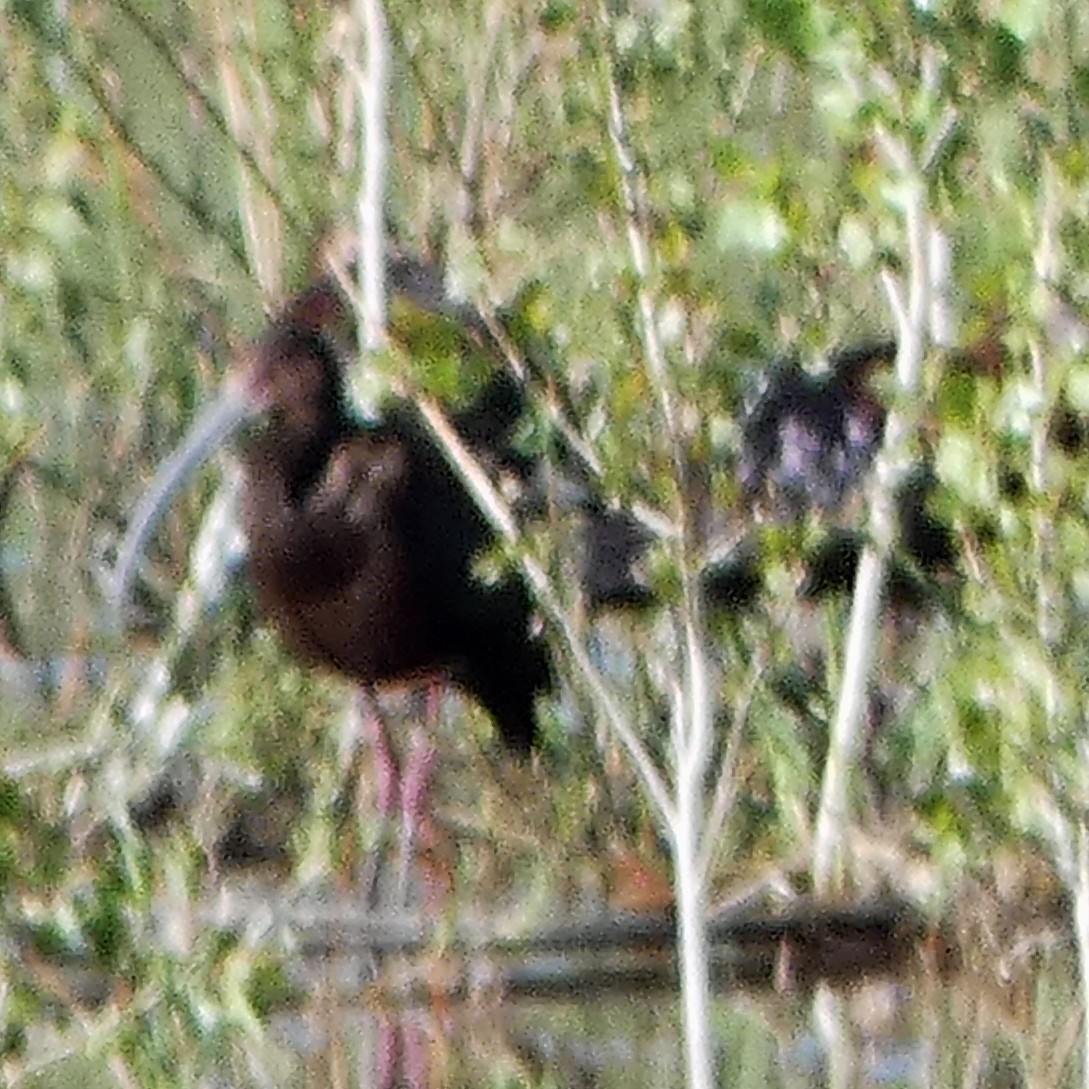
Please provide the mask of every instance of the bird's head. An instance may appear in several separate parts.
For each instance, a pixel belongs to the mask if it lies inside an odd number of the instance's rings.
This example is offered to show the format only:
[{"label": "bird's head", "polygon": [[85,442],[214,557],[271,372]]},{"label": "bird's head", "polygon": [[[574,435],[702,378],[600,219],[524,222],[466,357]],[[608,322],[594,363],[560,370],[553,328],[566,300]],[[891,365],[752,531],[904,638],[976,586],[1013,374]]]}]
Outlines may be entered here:
[{"label": "bird's head", "polygon": [[238,354],[217,397],[199,414],[173,454],[166,460],[135,510],[118,554],[113,586],[114,607],[121,615],[126,611],[137,568],[150,537],[175,496],[195,471],[245,425],[264,422],[267,443],[279,445],[287,459],[297,451],[322,441],[344,421],[342,363],[351,356],[354,335],[350,306],[332,281],[324,281],[290,300],[259,339]]}]

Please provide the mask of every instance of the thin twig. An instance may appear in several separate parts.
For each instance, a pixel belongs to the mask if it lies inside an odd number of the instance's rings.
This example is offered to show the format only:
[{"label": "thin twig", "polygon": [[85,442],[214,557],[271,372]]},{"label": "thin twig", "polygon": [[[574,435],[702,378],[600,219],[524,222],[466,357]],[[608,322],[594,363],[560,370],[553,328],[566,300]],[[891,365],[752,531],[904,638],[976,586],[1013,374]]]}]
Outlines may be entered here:
[{"label": "thin twig", "polygon": [[386,344],[385,225],[384,208],[388,151],[386,114],[388,89],[389,45],[387,23],[381,0],[355,0],[356,21],[365,34],[365,60],[363,69],[358,76],[360,107],[362,176],[357,205],[357,216],[359,227],[359,277],[361,321],[360,325],[361,347],[364,353],[381,349]]},{"label": "thin twig", "polygon": [[[619,171],[621,192],[624,206],[624,221],[630,255],[638,283],[637,300],[640,317],[640,331],[649,370],[670,441],[679,483],[683,480],[684,454],[673,395],[649,285],[651,270],[650,251],[642,227],[645,216],[641,194],[641,180],[636,159],[630,141],[611,55],[607,45],[604,54],[609,105],[608,128]],[[606,42],[611,31],[610,17],[603,7],[601,14]]]},{"label": "thin twig", "polygon": [[[547,391],[537,404],[543,406],[545,419],[557,432],[580,463],[581,469],[597,482],[604,480],[605,472],[596,453],[555,396]],[[487,299],[477,297],[474,301],[474,308],[513,374],[524,384],[541,377],[520,351],[508,334],[500,317]],[[450,138],[445,126],[437,125],[433,134],[444,158],[465,189],[471,192],[474,188],[474,176],[465,164],[476,162],[476,154],[466,155],[464,141],[461,152]],[[400,59],[412,72],[415,85],[421,97],[436,114],[440,112],[437,98],[428,85],[427,74],[419,63],[418,52],[409,49],[395,23],[391,28],[390,37]],[[658,512],[644,503],[636,501],[628,505],[628,511],[657,540],[676,540],[679,536],[675,526]],[[535,66],[532,60],[525,64],[521,79],[525,79]],[[479,225],[479,216],[471,215],[469,226],[474,232]]]},{"label": "thin twig", "polygon": [[847,796],[849,770],[853,762],[865,708],[880,613],[885,563],[892,546],[896,520],[895,495],[902,478],[910,428],[908,414],[920,383],[925,353],[931,291],[926,188],[906,145],[879,125],[876,132],[877,142],[887,161],[905,184],[907,192],[904,211],[908,250],[909,283],[906,300],[898,280],[887,271],[881,278],[898,328],[897,372],[899,399],[887,419],[884,441],[876,459],[869,485],[869,540],[859,563],[850,615],[840,695],[830,735],[814,839],[813,866],[814,885],[818,895],[827,895],[841,874],[843,838],[848,815]]},{"label": "thin twig", "polygon": [[[537,403],[543,405],[545,418],[556,431],[579,462],[582,469],[598,484],[604,480],[604,469],[595,451],[583,437],[560,401],[547,387]],[[509,335],[495,310],[485,300],[475,303],[475,308],[495,345],[503,355],[512,373],[524,384],[540,377],[537,372],[523,356]],[[675,526],[659,512],[643,503],[636,501],[627,505],[627,510],[657,540],[675,540],[678,534]]]},{"label": "thin twig", "polygon": [[231,142],[232,146],[249,173],[273,202],[287,224],[295,233],[302,234],[305,229],[304,224],[289,208],[283,195],[259,162],[252,147],[240,141],[217,104],[186,70],[169,41],[143,12],[139,11],[130,0],[112,0],[116,7],[135,25],[192,98],[196,101],[218,132]]},{"label": "thin twig", "polygon": [[[1037,621],[1041,643],[1053,649],[1061,636],[1061,615],[1057,605],[1058,593],[1052,574],[1054,528],[1045,501],[1034,505],[1032,523],[1036,569]],[[1044,290],[1048,290],[1058,277],[1060,262],[1058,231],[1061,209],[1054,167],[1048,158],[1043,163],[1042,192],[1043,206],[1040,213],[1039,236],[1034,256],[1035,274]],[[1032,423],[1030,481],[1033,494],[1042,500],[1048,495],[1048,466],[1049,420],[1042,408]],[[1041,407],[1049,403],[1046,353],[1039,334],[1034,331],[1029,340],[1033,384]],[[1048,727],[1050,733],[1058,700],[1054,688],[1054,680],[1050,676],[1046,691]]]},{"label": "thin twig", "polygon": [[686,673],[686,694],[685,743],[678,752],[679,770],[698,780],[696,769],[705,768],[710,752],[712,735],[710,682],[708,673],[703,599],[692,559],[694,555],[695,529],[685,490],[687,460],[674,393],[660,336],[650,284],[651,270],[650,249],[643,226],[646,218],[639,167],[630,141],[610,46],[611,18],[604,4],[599,11],[603,27],[604,61],[609,105],[608,128],[619,173],[628,246],[637,280],[637,300],[640,316],[640,332],[650,377],[669,440],[677,489],[678,566],[681,575]]},{"label": "thin twig", "polygon": [[737,770],[743,748],[742,743],[748,724],[748,719],[766,664],[759,651],[754,659],[747,683],[735,710],[713,795],[702,836],[697,864],[702,881],[708,880],[721,833],[732,810],[737,792]]},{"label": "thin twig", "polygon": [[171,175],[167,167],[147,151],[136,138],[131,128],[111,102],[108,94],[91,68],[75,55],[65,37],[58,47],[66,65],[79,79],[89,92],[116,136],[137,161],[179,205],[191,215],[202,232],[207,236],[216,238],[221,242],[242,272],[249,273],[248,257],[235,232],[214,219],[207,204],[192,193],[183,190]]},{"label": "thin twig", "polygon": [[713,1052],[710,1031],[710,987],[706,925],[706,882],[697,861],[707,813],[705,781],[713,743],[712,693],[703,598],[695,565],[698,514],[688,504],[686,446],[670,374],[660,337],[651,283],[651,254],[645,228],[647,220],[643,181],[629,136],[615,68],[613,18],[604,0],[598,8],[608,105],[608,128],[618,172],[628,246],[635,275],[641,337],[647,372],[669,442],[675,482],[675,520],[681,531],[673,549],[681,582],[680,624],[683,630],[684,678],[675,690],[673,724],[675,770],[674,783],[676,820],[667,826],[673,853],[686,1070],[689,1089],[708,1089],[712,1083]]},{"label": "thin twig", "polygon": [[1089,1058],[1084,1057],[1089,1055],[1089,833],[1083,816],[1077,827],[1077,881],[1074,889],[1075,907],[1075,930],[1078,950],[1083,1012],[1083,1085],[1089,1089]]},{"label": "thin twig", "polygon": [[[250,264],[259,285],[265,308],[270,308],[281,299],[283,292],[283,254],[280,205],[253,185],[253,172],[243,169],[238,174],[238,210],[250,253]],[[269,141],[271,123],[254,126],[251,105],[244,93],[232,36],[236,30],[236,13],[232,7],[229,14],[217,3],[214,16],[216,60],[229,113],[229,139],[245,164],[241,149],[248,146],[255,133],[259,133],[264,146],[259,149],[266,161],[271,160]]]}]

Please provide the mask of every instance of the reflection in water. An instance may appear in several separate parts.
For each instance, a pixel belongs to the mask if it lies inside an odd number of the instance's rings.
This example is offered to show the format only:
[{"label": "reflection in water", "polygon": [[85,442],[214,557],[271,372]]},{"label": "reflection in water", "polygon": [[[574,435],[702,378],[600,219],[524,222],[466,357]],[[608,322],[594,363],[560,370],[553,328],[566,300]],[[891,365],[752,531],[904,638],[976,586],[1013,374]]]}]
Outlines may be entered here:
[{"label": "reflection in water", "polygon": [[438,1018],[418,1010],[404,1010],[397,1013],[383,1012],[375,1016],[375,1027],[377,1040],[375,1052],[375,1075],[372,1083],[376,1089],[425,1089],[432,1084],[432,1064],[435,1059],[439,1040],[448,1038],[449,1033],[435,1031],[447,1027],[438,1025]]},{"label": "reflection in water", "polygon": [[[196,909],[185,926],[164,929],[199,933],[210,927],[230,951],[217,986],[236,987],[259,948],[278,969],[241,1009],[264,1008],[260,1024],[251,1015],[200,1060],[216,1065],[218,1086],[315,1086],[414,1089],[603,1087],[670,1089],[684,1083],[671,918],[605,913],[512,936],[499,931],[492,916],[465,917],[446,927],[406,911],[384,919],[359,909],[353,897],[273,905],[266,886],[258,880],[235,887],[234,896]],[[1077,971],[1067,930],[1039,926],[999,930],[979,901],[947,934],[892,901],[839,911],[810,906],[776,914],[724,913],[711,921],[714,977],[719,988],[713,1023],[721,1084],[733,1087],[976,1087],[998,1089],[1072,1086],[1081,1022]],[[44,956],[29,930],[12,932],[25,946],[24,966],[43,993],[106,1019],[133,1006],[141,1018],[148,1006],[91,958]],[[163,1039],[183,1052],[195,1034],[154,991],[159,1036],[144,1034],[160,1050]],[[190,1008],[204,1013],[203,992],[194,989]],[[50,1041],[38,1040],[30,1050],[34,1062]],[[45,1089],[62,1083],[34,1081]]]},{"label": "reflection in water", "polygon": [[[833,988],[736,992],[719,996],[715,1017],[721,1085],[736,1087],[906,1087],[1062,1085],[1068,1082],[1078,1026],[1072,962],[1060,956],[1046,967],[1050,985],[1036,988],[1048,1007],[1035,1011],[1030,1024],[1001,1015],[989,984],[963,971],[948,979],[920,964],[893,977],[865,979]],[[660,988],[560,1000],[504,997],[493,991],[452,1002],[439,985],[434,1000],[398,1009],[375,986],[334,1017],[322,988],[310,1007],[278,1022],[277,1037],[300,1058],[306,1072],[305,1083],[405,1089],[495,1086],[679,1089],[684,1083],[678,1010],[673,991]]]}]

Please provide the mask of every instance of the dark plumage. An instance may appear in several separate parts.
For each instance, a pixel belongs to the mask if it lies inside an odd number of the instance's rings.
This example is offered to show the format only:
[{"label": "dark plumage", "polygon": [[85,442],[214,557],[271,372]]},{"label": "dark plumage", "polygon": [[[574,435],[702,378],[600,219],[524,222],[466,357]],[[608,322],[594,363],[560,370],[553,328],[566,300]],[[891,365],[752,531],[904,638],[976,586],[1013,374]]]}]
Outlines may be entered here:
[{"label": "dark plumage", "polygon": [[[817,512],[833,522],[861,484],[883,439],[886,412],[871,386],[874,373],[893,362],[896,344],[881,342],[835,352],[827,374],[809,375],[794,359],[779,364],[743,423],[738,465],[741,503],[733,515],[741,542],[727,557],[712,562],[702,573],[701,583],[709,607],[732,614],[753,606],[763,589],[759,542],[743,531],[755,521],[789,521]],[[899,548],[888,573],[886,590],[891,606],[918,609],[933,595],[926,580],[955,568],[959,558],[952,530],[926,509],[934,483],[926,467],[918,467],[898,492]],[[592,512],[585,529],[580,569],[589,604],[603,608],[652,604],[654,595],[637,574],[651,541],[650,534],[626,510]],[[805,599],[820,598],[852,589],[864,541],[861,531],[835,526],[803,560],[807,573],[800,591]],[[713,519],[723,522],[723,512],[714,512]]]},{"label": "dark plumage", "polygon": [[[364,685],[380,687],[430,676],[446,679],[464,690],[491,714],[504,740],[517,750],[528,750],[534,734],[533,702],[552,683],[545,646],[531,634],[531,602],[521,579],[509,575],[490,585],[473,576],[474,557],[494,543],[493,533],[410,404],[401,402],[375,424],[359,424],[348,411],[343,385],[344,348],[351,343],[348,309],[335,285],[322,283],[292,300],[239,361],[222,397],[192,428],[192,441],[170,461],[169,472],[184,474],[240,423],[252,420],[242,451],[245,480],[242,517],[249,544],[249,575],[262,613],[277,629],[285,645],[303,661],[332,669]],[[523,406],[515,380],[501,374],[454,423],[462,439],[481,459],[508,467],[518,461],[509,451],[510,432]],[[180,483],[170,477],[154,488],[134,522],[118,569],[122,588],[160,507]]]},{"label": "dark plumage", "polygon": [[885,342],[836,352],[827,375],[811,376],[794,361],[780,365],[745,423],[740,471],[743,493],[750,501],[770,504],[777,513],[792,516],[811,508],[825,509],[837,507],[851,487],[856,486],[881,442],[886,412],[867,384],[873,372],[895,359],[896,344]]}]

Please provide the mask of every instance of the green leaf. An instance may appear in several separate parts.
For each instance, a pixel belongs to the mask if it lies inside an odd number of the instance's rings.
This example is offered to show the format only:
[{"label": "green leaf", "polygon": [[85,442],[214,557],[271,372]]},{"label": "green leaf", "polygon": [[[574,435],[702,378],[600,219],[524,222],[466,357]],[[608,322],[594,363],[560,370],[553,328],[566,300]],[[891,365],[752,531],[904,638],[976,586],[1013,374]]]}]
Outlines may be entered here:
[{"label": "green leaf", "polygon": [[1005,24],[996,24],[991,29],[987,41],[987,65],[990,76],[1004,89],[1016,89],[1023,81],[1022,65],[1025,52],[1025,43]]},{"label": "green leaf", "polygon": [[746,4],[746,21],[760,33],[772,47],[783,51],[795,62],[801,64],[808,62],[816,37],[809,0],[749,0]]},{"label": "green leaf", "polygon": [[763,254],[772,254],[779,251],[788,238],[788,230],[779,213],[771,203],[749,199],[743,199],[727,203],[718,213],[714,231],[716,243],[722,251],[744,251]]},{"label": "green leaf", "polygon": [[538,17],[538,23],[542,30],[548,33],[557,33],[564,30],[573,25],[577,17],[578,9],[576,5],[565,0],[548,0]]},{"label": "green leaf", "polygon": [[991,508],[997,500],[997,484],[995,475],[986,458],[981,456],[979,439],[969,432],[949,430],[940,438],[935,459],[935,466],[938,478],[964,502],[972,506],[987,509]]}]

